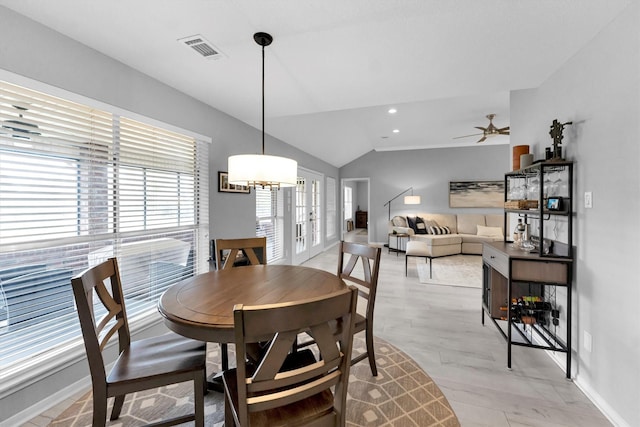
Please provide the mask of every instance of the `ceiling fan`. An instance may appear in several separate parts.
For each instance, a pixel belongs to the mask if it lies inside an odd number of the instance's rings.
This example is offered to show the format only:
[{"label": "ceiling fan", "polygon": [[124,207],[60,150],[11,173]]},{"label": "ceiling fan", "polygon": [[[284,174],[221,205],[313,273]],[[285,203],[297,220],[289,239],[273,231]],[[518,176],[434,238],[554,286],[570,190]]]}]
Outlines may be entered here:
[{"label": "ceiling fan", "polygon": [[501,128],[497,128],[492,122],[493,118],[497,115],[493,114],[489,114],[486,116],[489,120],[489,124],[486,128],[482,127],[476,126],[476,128],[482,130],[482,133],[468,135],[452,138],[455,139],[465,138],[468,137],[482,135],[482,137],[476,142],[479,143],[484,142],[487,138],[492,136],[499,135],[510,135],[509,126]]}]

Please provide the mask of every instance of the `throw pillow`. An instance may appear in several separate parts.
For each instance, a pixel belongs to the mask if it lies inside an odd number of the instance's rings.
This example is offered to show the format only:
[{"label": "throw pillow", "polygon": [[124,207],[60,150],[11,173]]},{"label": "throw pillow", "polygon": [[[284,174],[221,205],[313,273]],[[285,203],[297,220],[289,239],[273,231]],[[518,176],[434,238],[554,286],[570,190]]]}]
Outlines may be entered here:
[{"label": "throw pillow", "polygon": [[408,216],[407,217],[408,226],[417,234],[417,228],[416,221],[416,217],[412,217]]},{"label": "throw pillow", "polygon": [[428,234],[433,234],[431,231],[431,227],[439,227],[439,224],[434,220],[425,220],[426,227]]},{"label": "throw pillow", "polygon": [[432,226],[431,228],[430,226],[431,234],[438,235],[451,234],[449,227],[445,226]]},{"label": "throw pillow", "polygon": [[477,225],[477,235],[487,237],[498,238],[502,239],[503,237],[502,231],[501,227],[491,227],[487,226]]},{"label": "throw pillow", "polygon": [[396,217],[392,218],[392,222],[393,226],[402,227],[407,227],[407,222],[404,217],[398,216],[394,216]]},{"label": "throw pillow", "polygon": [[427,228],[425,222],[422,218],[418,217],[416,217],[416,234],[428,234]]}]

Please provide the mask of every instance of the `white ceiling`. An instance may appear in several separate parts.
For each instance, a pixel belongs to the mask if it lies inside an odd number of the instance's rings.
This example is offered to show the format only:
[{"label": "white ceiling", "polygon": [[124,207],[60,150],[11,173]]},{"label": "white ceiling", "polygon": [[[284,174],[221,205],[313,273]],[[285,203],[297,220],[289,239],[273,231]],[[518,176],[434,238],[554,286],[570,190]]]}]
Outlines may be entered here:
[{"label": "white ceiling", "polygon": [[[473,126],[487,126],[486,114],[497,113],[494,123],[498,128],[509,125],[509,90],[537,87],[625,8],[629,0],[219,0],[0,0],[0,4],[58,31],[257,128],[261,129],[261,48],[253,41],[253,33],[264,30],[274,36],[274,43],[266,49],[266,132],[338,167],[370,151],[474,145],[479,137],[451,138],[479,132]],[[219,60],[206,60],[176,41],[199,33],[225,54]],[[508,136],[491,138],[482,144],[509,143]],[[389,106],[399,109],[394,116],[387,114]]]}]

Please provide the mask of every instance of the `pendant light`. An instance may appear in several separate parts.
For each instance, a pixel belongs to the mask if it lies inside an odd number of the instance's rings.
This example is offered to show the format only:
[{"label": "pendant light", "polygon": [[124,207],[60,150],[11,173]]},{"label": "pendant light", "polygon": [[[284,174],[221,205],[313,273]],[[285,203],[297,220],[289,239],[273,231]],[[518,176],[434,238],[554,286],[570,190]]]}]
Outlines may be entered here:
[{"label": "pendant light", "polygon": [[254,39],[258,45],[262,46],[262,154],[251,154],[233,155],[228,158],[228,179],[230,184],[243,185],[255,188],[263,188],[278,189],[282,187],[291,187],[297,185],[297,162],[289,158],[265,155],[265,132],[264,128],[265,116],[265,66],[265,47],[271,44],[273,40],[272,36],[263,32],[254,33]]}]

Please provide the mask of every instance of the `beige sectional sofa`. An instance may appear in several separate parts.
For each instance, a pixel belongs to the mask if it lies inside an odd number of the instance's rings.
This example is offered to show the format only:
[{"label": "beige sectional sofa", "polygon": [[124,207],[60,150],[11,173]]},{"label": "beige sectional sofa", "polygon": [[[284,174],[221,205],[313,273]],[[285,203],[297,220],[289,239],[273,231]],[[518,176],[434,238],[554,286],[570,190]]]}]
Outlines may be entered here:
[{"label": "beige sectional sofa", "polygon": [[[504,219],[503,214],[443,214],[418,213],[409,215],[411,218],[420,217],[426,225],[417,229],[426,229],[428,234],[418,234],[410,225],[406,216],[395,216],[389,223],[389,234],[395,233],[408,234],[410,239],[424,242],[428,245],[431,256],[436,257],[460,254],[482,254],[482,246],[484,242],[497,241],[503,240],[504,236],[503,223]],[[389,237],[389,248],[404,251],[407,239]],[[433,225],[440,228],[432,231],[439,232],[448,229],[449,234],[431,234]]]}]

